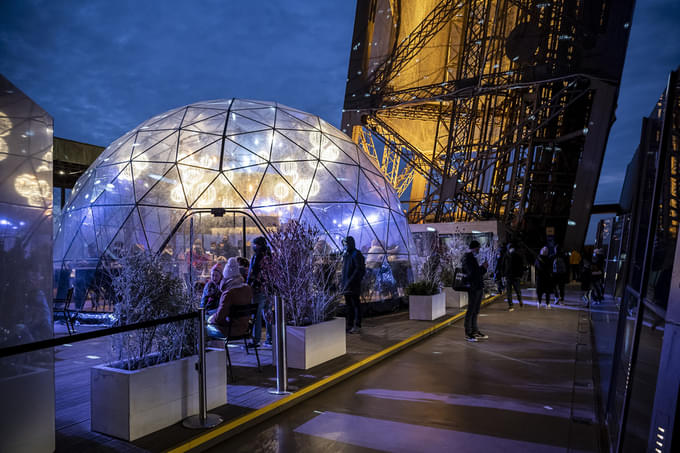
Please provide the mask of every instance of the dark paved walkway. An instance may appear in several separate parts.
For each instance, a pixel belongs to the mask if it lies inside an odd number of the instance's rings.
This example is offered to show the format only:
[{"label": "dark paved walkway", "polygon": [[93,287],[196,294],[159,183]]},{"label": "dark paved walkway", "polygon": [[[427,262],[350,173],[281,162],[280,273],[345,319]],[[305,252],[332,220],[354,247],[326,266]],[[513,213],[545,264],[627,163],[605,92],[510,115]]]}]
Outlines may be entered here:
[{"label": "dark paved walkway", "polygon": [[[90,431],[90,367],[113,360],[110,351],[110,339],[106,337],[55,348],[56,424],[56,452],[128,451],[133,452],[164,451],[186,441],[200,433],[183,427],[179,423],[131,443]],[[347,335],[347,355],[305,371],[288,369],[289,389],[295,391],[318,381],[391,346],[445,319],[445,316],[436,321],[413,321],[408,319],[408,310],[395,313],[364,319],[362,335]],[[260,349],[262,372],[257,372],[255,356],[245,354],[242,347],[236,345],[230,352],[234,367],[235,381],[226,386],[228,404],[210,411],[220,414],[227,422],[274,402],[281,397],[269,393],[276,385],[271,349]],[[54,325],[57,335],[66,334],[64,326],[58,323]],[[78,326],[78,332],[86,332],[97,328],[89,326]],[[223,347],[221,342],[209,342],[213,347]],[[448,309],[447,318],[460,310]]]},{"label": "dark paved walkway", "polygon": [[566,306],[538,310],[528,290],[525,308],[508,313],[506,303],[498,302],[484,309],[480,317],[480,328],[491,338],[479,343],[465,343],[460,322],[360,374],[217,446],[209,451],[252,452],[340,451],[467,452],[531,452],[600,451],[599,426],[596,421],[588,313],[580,308],[580,292],[569,293]]}]

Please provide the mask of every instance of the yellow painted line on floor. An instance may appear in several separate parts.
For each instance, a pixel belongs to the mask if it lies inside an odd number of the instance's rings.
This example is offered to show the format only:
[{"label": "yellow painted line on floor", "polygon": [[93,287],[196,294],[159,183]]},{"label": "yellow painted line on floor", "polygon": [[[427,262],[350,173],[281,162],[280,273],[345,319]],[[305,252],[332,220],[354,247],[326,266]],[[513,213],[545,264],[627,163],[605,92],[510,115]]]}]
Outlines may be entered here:
[{"label": "yellow painted line on floor", "polygon": [[[406,346],[438,331],[465,316],[467,309],[435,325],[417,333],[398,343],[368,357],[325,378],[283,398],[225,424],[217,427],[193,439],[170,450],[169,453],[184,453],[220,436],[264,415],[320,389],[369,364],[377,361]],[[501,296],[497,295],[483,301],[482,306],[489,304]]]}]

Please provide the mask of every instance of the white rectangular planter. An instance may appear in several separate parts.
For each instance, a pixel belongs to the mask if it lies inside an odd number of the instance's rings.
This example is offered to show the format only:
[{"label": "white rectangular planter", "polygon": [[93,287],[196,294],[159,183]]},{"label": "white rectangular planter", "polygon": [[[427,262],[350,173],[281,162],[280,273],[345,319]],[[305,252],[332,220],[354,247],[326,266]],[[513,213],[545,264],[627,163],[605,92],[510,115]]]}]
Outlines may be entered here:
[{"label": "white rectangular planter", "polygon": [[419,296],[409,295],[409,319],[416,320],[433,320],[445,315],[446,313],[446,294],[442,292],[438,294],[429,296]]},{"label": "white rectangular planter", "polygon": [[[187,417],[198,413],[198,374],[195,368],[198,356],[194,356],[133,371],[127,371],[102,365],[91,368],[91,430],[130,441],[134,440],[178,422]],[[209,349],[206,355],[207,407],[211,409],[227,403],[226,378],[226,358],[224,350]]]},{"label": "white rectangular planter", "polygon": [[[306,370],[325,362],[346,354],[346,343],[345,318],[335,318],[335,319],[317,324],[302,327],[286,326],[286,354],[288,367]],[[273,363],[276,363],[276,344],[273,348]]]},{"label": "white rectangular planter", "polygon": [[445,293],[446,301],[446,308],[465,308],[468,304],[468,296],[467,292],[463,291],[456,291],[451,287],[444,287],[443,292]]}]

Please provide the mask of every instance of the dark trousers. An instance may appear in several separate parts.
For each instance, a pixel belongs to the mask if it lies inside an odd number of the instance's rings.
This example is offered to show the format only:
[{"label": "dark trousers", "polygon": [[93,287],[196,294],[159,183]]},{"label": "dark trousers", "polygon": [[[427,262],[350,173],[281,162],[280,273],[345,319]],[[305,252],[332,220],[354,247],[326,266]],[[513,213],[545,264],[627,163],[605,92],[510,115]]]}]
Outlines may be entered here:
[{"label": "dark trousers", "polygon": [[512,307],[513,303],[512,294],[513,288],[516,294],[519,304],[521,305],[523,304],[522,299],[520,282],[519,278],[512,278],[508,277],[506,280],[507,288],[507,293],[506,297],[509,306]]},{"label": "dark trousers", "polygon": [[567,278],[567,274],[554,274],[555,288],[555,297],[557,297],[561,300],[564,300],[565,286]]},{"label": "dark trousers", "polygon": [[361,328],[361,311],[360,298],[358,294],[349,293],[345,294],[345,298],[347,313],[347,329],[351,329],[353,327]]},{"label": "dark trousers", "polygon": [[550,305],[551,292],[548,288],[548,290],[537,289],[537,300],[539,307],[542,300],[542,296],[545,295],[545,301],[546,305]]},{"label": "dark trousers", "polygon": [[578,264],[572,264],[571,267],[571,272],[572,280],[576,280],[576,281],[580,280],[580,265]]},{"label": "dark trousers", "polygon": [[602,302],[604,299],[604,283],[602,278],[597,277],[592,279],[592,296],[594,301],[598,302]]},{"label": "dark trousers", "polygon": [[481,289],[468,290],[468,306],[464,322],[465,334],[469,336],[479,331],[477,324],[477,318],[480,310],[483,292],[482,288]]}]

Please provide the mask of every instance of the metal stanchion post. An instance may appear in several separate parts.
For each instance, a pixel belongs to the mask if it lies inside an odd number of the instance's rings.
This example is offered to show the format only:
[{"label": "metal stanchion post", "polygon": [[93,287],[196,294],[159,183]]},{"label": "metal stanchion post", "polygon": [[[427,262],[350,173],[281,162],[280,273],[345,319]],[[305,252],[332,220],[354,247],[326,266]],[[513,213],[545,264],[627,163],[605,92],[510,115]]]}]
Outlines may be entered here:
[{"label": "metal stanchion post", "polygon": [[277,390],[270,390],[270,393],[281,395],[291,393],[287,391],[287,368],[286,345],[286,340],[285,317],[283,300],[276,296],[274,296],[275,313],[276,357],[277,383]]},{"label": "metal stanchion post", "polygon": [[206,375],[206,364],[205,317],[205,307],[199,307],[199,332],[198,339],[199,345],[197,369],[199,377],[199,414],[191,416],[183,420],[183,426],[194,429],[211,428],[224,421],[219,415],[207,413]]}]

